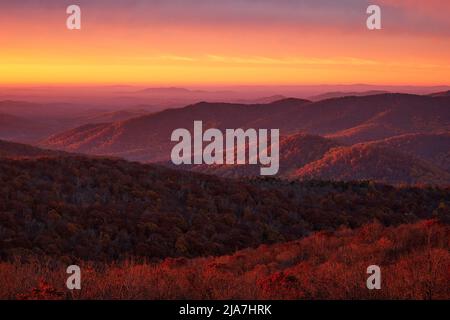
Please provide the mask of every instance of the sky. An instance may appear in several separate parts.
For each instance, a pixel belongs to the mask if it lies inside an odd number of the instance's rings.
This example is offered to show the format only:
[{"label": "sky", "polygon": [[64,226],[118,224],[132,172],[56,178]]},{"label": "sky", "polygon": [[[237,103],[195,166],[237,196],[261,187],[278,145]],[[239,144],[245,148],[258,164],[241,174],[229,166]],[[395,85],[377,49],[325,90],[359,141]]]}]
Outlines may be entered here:
[{"label": "sky", "polygon": [[[358,0],[144,0],[24,0],[18,1],[0,0],[0,84],[141,84],[164,85],[273,85],[346,84],[359,83],[393,85],[446,85],[450,78],[450,0],[380,0],[374,1]],[[80,5],[82,14],[82,30],[67,30],[66,25],[66,7],[72,4]],[[366,28],[367,8],[370,3],[380,5],[382,12],[382,29],[371,31]]]}]

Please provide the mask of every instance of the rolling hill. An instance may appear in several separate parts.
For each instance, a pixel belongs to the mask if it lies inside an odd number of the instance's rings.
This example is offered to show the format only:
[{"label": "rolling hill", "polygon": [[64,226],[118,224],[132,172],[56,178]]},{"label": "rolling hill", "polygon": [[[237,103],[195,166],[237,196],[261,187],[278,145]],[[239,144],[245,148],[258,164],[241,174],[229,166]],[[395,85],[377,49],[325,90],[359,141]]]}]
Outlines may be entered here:
[{"label": "rolling hill", "polygon": [[[277,177],[289,178],[296,170],[309,163],[320,159],[331,149],[340,146],[340,144],[332,140],[321,137],[302,133],[280,137],[280,168]],[[260,165],[185,165],[175,166],[169,162],[165,163],[165,165],[173,168],[187,170],[209,174],[213,174],[223,177],[238,178],[260,176]],[[270,155],[270,147],[269,152]]]},{"label": "rolling hill", "polygon": [[267,118],[273,118],[280,114],[295,110],[309,103],[305,100],[289,99],[268,104],[258,105],[250,105],[203,102],[180,109],[170,109],[165,111],[120,122],[84,126],[59,134],[55,135],[44,141],[40,145],[49,148],[93,154],[110,155],[122,157],[126,159],[147,162],[167,161],[170,156],[170,151],[174,144],[170,140],[172,131],[178,128],[192,128],[194,120],[202,120],[205,130],[210,127],[222,129],[231,128],[264,127],[263,121]]},{"label": "rolling hill", "polygon": [[385,146],[414,156],[420,158],[448,171],[450,171],[450,132],[444,132],[446,133],[426,134],[410,134],[402,135],[378,141],[372,142],[375,145]]},{"label": "rolling hill", "polygon": [[0,140],[0,158],[17,159],[43,158],[48,157],[60,157],[69,155],[69,154],[61,151],[47,150],[35,147],[29,145],[11,142]]},{"label": "rolling hill", "polygon": [[[351,180],[368,179],[390,183],[413,183],[448,184],[448,133],[450,129],[450,98],[400,94],[381,94],[368,96],[336,98],[315,102],[290,98],[266,104],[249,105],[205,102],[117,122],[85,125],[53,136],[40,144],[47,148],[99,155],[114,156],[136,161],[167,163],[174,143],[170,141],[172,130],[179,128],[192,129],[193,121],[202,119],[205,129],[212,127],[223,130],[229,128],[279,128],[283,137],[280,143],[280,178],[314,178]],[[257,175],[258,166],[197,165],[179,167],[185,169],[227,177],[241,177]],[[368,143],[349,147],[362,141]],[[330,148],[337,148],[332,153]]]},{"label": "rolling hill", "polygon": [[0,113],[0,139],[8,140],[12,140],[20,142],[29,143],[33,143],[37,142],[42,139],[48,136],[58,130],[53,130],[42,123],[38,121],[34,121],[21,117],[9,114]]},{"label": "rolling hill", "polygon": [[425,161],[387,147],[367,143],[344,147],[334,148],[329,151],[319,160],[308,164],[295,172],[291,178],[308,179],[315,179],[345,181],[360,180],[372,180],[385,183],[396,184],[406,183],[409,184],[437,184],[450,185],[450,173]]},{"label": "rolling hill", "polygon": [[285,99],[268,104],[250,105],[218,103],[200,103],[179,109],[172,109],[150,115],[113,123],[83,126],[53,136],[41,143],[43,147],[93,154],[112,155],[145,162],[167,161],[170,156],[170,150],[174,144],[170,142],[170,136],[173,130],[179,128],[192,128],[194,120],[202,120],[205,128],[213,127],[221,129],[232,128],[279,128],[282,135],[287,135],[299,132],[325,136],[349,144],[383,139],[404,134],[446,132],[450,130],[450,99],[402,94],[382,94],[362,97],[349,97],[330,99],[313,103],[305,100],[293,99]]},{"label": "rolling hill", "polygon": [[34,103],[19,101],[4,100],[6,101],[0,101],[0,139],[24,143],[30,143],[35,144],[42,140],[47,138],[52,135],[88,123],[101,123],[119,121],[143,115],[151,112],[154,107],[147,105],[140,105],[131,107],[125,110],[112,106],[101,106],[85,104],[59,103]]},{"label": "rolling hill", "polygon": [[[288,179],[312,179],[349,181],[354,180],[370,180],[393,184],[415,184],[419,183],[443,185],[450,185],[450,173],[447,169],[449,156],[448,139],[448,134],[428,135],[419,134],[402,136],[379,141],[348,146],[343,145],[333,140],[318,136],[308,135],[302,133],[280,138],[280,169],[276,177]],[[174,168],[199,172],[232,178],[255,177],[260,175],[260,165],[187,165],[175,166],[168,162],[167,166]]]},{"label": "rolling hill", "polygon": [[50,256],[66,262],[82,260],[109,261],[125,260],[129,257],[152,259],[181,256],[190,257],[228,254],[240,249],[271,243],[295,240],[317,230],[334,230],[342,226],[357,227],[376,219],[386,225],[394,225],[447,214],[445,209],[449,206],[449,188],[409,187],[400,188],[368,182],[285,181],[273,179],[234,180],[119,160],[68,156],[20,160],[0,159],[0,260],[20,256]]},{"label": "rolling hill", "polygon": [[149,113],[148,109],[142,109],[137,108],[133,109],[130,109],[114,111],[95,114],[91,116],[80,117],[77,121],[78,122],[86,124],[87,123],[91,124],[100,123],[106,123],[122,121],[133,118],[137,117],[142,116]]}]

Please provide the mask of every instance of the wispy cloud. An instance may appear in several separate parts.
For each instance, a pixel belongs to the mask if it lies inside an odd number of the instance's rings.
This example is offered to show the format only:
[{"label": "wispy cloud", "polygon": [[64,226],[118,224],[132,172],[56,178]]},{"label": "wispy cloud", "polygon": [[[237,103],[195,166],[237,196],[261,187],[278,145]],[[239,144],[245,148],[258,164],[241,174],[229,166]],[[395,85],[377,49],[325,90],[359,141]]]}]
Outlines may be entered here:
[{"label": "wispy cloud", "polygon": [[323,58],[297,57],[279,58],[259,56],[249,57],[238,57],[214,55],[207,55],[206,58],[210,61],[215,62],[237,64],[247,64],[270,65],[374,65],[378,63],[377,61],[371,60],[352,57]]}]

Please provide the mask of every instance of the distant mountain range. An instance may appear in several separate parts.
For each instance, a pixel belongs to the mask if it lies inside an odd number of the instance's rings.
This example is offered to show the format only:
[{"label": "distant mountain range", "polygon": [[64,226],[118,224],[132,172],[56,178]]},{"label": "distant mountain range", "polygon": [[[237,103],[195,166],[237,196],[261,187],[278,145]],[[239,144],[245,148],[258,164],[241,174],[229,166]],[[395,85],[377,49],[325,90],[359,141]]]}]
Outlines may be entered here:
[{"label": "distant mountain range", "polygon": [[208,103],[204,102],[192,105],[179,109],[170,109],[157,113],[120,122],[116,122],[107,124],[87,125],[56,135],[44,141],[39,145],[50,148],[93,154],[99,154],[119,156],[131,160],[136,160],[146,162],[154,162],[167,160],[170,155],[170,150],[174,144],[169,140],[173,130],[179,128],[191,128],[195,120],[202,119],[205,128],[212,127],[221,129],[232,128],[243,128],[256,127],[265,128],[268,120],[278,118],[281,123],[284,114],[293,112],[303,105],[309,104],[309,101],[296,99],[287,99],[269,104],[253,105],[217,103]]},{"label": "distant mountain range", "polygon": [[[319,178],[339,180],[368,179],[392,183],[431,183],[444,184],[450,181],[448,174],[448,158],[450,122],[450,98],[401,94],[378,94],[366,96],[353,96],[328,99],[316,102],[290,98],[264,104],[235,104],[202,102],[179,109],[173,109],[117,122],[85,125],[53,136],[40,143],[43,147],[87,154],[117,156],[130,160],[167,163],[174,143],[170,141],[171,132],[179,127],[192,130],[193,120],[202,120],[205,128],[279,128],[282,135],[279,176],[289,178]],[[249,166],[193,166],[185,169],[231,177],[254,176],[256,168]]]},{"label": "distant mountain range", "polygon": [[318,101],[328,99],[344,97],[349,96],[365,96],[389,93],[388,91],[376,90],[371,90],[373,91],[352,92],[329,92],[309,97],[308,99],[312,101]]},{"label": "distant mountain range", "polygon": [[45,139],[54,134],[60,132],[88,123],[101,123],[119,121],[151,113],[154,107],[147,105],[138,105],[125,110],[114,107],[72,104],[68,103],[32,103],[20,101],[14,101],[6,100],[0,102],[0,139],[8,140],[25,143],[36,143],[41,140]]},{"label": "distant mountain range", "polygon": [[449,97],[450,95],[450,90],[446,91],[444,91],[430,94],[430,96],[437,97]]}]

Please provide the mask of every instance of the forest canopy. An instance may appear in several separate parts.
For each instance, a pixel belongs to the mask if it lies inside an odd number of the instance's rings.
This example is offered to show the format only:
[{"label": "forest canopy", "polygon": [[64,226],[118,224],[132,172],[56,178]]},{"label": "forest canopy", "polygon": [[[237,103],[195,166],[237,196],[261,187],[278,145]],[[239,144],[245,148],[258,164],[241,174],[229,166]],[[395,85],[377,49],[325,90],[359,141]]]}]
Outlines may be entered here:
[{"label": "forest canopy", "polygon": [[375,220],[385,225],[395,225],[435,217],[445,221],[449,221],[450,188],[422,187],[396,187],[368,182],[286,181],[267,179],[233,180],[113,159],[80,157],[69,157],[22,160],[0,160],[0,257],[4,260],[14,256],[41,255],[52,256],[70,262],[80,259],[102,261],[122,260],[128,257],[153,260],[168,257],[191,257],[228,254],[244,248],[299,239],[315,231],[331,231],[343,226],[353,228]]}]

